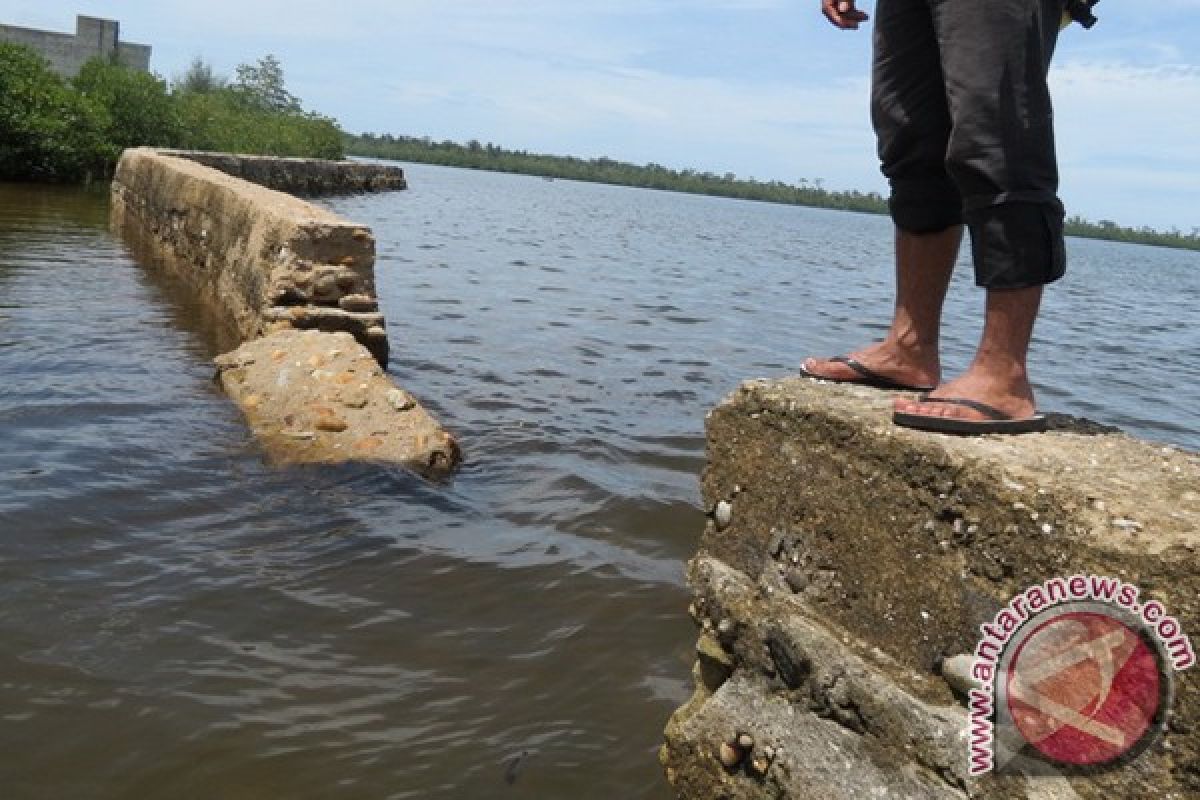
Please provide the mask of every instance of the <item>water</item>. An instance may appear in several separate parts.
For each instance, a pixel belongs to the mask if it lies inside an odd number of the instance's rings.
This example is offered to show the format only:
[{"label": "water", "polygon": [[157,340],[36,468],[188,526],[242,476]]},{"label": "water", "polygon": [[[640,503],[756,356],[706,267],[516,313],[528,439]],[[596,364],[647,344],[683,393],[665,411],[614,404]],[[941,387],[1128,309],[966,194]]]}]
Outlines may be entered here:
[{"label": "water", "polygon": [[[214,343],[184,293],[133,262],[107,231],[104,194],[30,187],[0,187],[0,673],[0,783],[7,798],[668,798],[654,754],[667,716],[688,695],[692,642],[682,570],[702,527],[697,490],[704,412],[745,377],[787,374],[806,354],[839,352],[882,329],[890,284],[888,222],[882,218],[412,165],[410,192],[326,201],[333,209],[375,228],[380,248],[379,287],[392,338],[393,373],[463,439],[469,461],[451,486],[434,487],[401,473],[363,467],[276,470],[266,467],[235,410],[211,384]],[[1032,364],[1044,408],[1089,416],[1155,440],[1200,448],[1200,359],[1195,334],[1200,296],[1200,254],[1073,240],[1070,277],[1048,295]],[[977,334],[979,297],[964,268],[947,305],[947,355],[950,369],[963,366]]]}]

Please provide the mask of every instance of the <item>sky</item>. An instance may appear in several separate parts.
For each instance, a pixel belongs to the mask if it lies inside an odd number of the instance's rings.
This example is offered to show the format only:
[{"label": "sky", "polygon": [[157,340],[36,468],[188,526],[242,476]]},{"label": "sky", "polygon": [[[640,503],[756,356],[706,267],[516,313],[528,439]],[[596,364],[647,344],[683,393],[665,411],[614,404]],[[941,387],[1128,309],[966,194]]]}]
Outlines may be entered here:
[{"label": "sky", "polygon": [[[887,192],[878,170],[867,110],[870,30],[836,31],[820,14],[817,0],[270,0],[0,0],[0,22],[71,33],[76,13],[119,19],[124,40],[153,45],[152,69],[167,79],[180,74],[197,55],[225,74],[270,52],[282,60],[289,88],[310,108],[336,117],[346,130],[485,142],[536,152],[617,159],[793,183],[818,180],[827,188]],[[1200,226],[1200,0],[1157,0],[1151,12],[1143,2],[1108,0],[1095,7],[1101,22],[1089,32],[1075,25],[1062,35],[1052,71],[1063,199],[1070,215],[1190,232]],[[872,12],[875,0],[864,0],[859,7]]]}]

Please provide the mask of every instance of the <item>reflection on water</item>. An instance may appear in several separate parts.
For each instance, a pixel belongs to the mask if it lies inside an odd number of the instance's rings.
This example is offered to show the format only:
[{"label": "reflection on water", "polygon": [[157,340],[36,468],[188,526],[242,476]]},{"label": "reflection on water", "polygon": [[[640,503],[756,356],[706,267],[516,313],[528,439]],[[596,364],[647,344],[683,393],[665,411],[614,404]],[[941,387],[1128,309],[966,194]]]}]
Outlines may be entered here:
[{"label": "reflection on water", "polygon": [[[743,377],[786,374],[807,353],[837,352],[878,331],[890,290],[888,223],[881,218],[426,167],[411,167],[409,193],[330,200],[331,207],[375,228],[380,243],[379,290],[391,324],[393,372],[463,438],[470,461],[450,487],[431,487],[405,474],[364,467],[271,470],[211,378],[215,342],[183,295],[153,271],[138,268],[106,230],[105,197],[71,190],[0,186],[0,545],[0,780],[10,797],[666,798],[654,752],[667,716],[687,695],[692,636],[681,572],[702,526],[697,494],[704,413]],[[1044,406],[1121,425],[1150,438],[1198,447],[1200,365],[1193,339],[1200,289],[1198,254],[1072,241],[1073,272],[1049,295],[1033,365]],[[948,306],[948,362],[961,368],[976,336],[978,297],[964,269]]]}]

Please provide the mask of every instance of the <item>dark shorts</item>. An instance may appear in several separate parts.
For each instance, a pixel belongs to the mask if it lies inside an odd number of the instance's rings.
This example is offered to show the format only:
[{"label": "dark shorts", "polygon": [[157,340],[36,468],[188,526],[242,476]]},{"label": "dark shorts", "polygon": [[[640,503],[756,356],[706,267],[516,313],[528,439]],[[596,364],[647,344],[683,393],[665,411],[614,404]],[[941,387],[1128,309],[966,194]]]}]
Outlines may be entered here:
[{"label": "dark shorts", "polygon": [[965,222],[969,229],[977,284],[990,288],[1021,288],[1053,282],[1064,274],[1063,208],[1059,198],[1051,102],[1046,79],[1059,28],[1064,0],[877,0],[875,15],[872,115],[883,170],[891,185],[890,210],[897,227],[917,233],[940,231]]}]

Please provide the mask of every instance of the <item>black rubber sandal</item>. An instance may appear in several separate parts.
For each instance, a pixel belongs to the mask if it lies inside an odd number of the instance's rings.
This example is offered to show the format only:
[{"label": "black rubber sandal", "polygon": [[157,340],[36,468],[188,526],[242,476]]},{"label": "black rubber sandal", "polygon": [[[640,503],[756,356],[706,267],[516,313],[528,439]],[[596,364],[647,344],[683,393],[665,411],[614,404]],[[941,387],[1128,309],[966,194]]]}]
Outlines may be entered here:
[{"label": "black rubber sandal", "polygon": [[1015,434],[1045,431],[1047,426],[1046,416],[1036,413],[1026,418],[1016,418],[989,405],[976,401],[957,397],[940,398],[920,397],[922,403],[945,403],[972,409],[988,416],[988,420],[972,420],[898,412],[893,413],[894,424],[904,427],[926,431],[962,435]]},{"label": "black rubber sandal", "polygon": [[799,370],[801,374],[812,379],[866,386],[872,388],[896,391],[927,392],[937,388],[932,386],[917,386],[905,384],[894,380],[875,372],[856,360],[845,356],[838,356],[826,360],[847,365],[862,378],[847,380],[828,377],[811,372],[801,366]]}]

